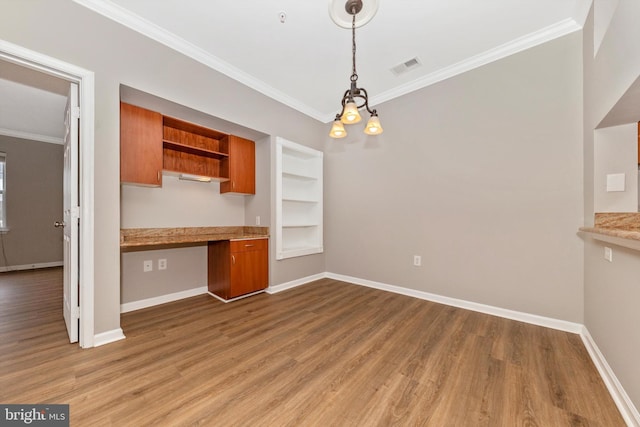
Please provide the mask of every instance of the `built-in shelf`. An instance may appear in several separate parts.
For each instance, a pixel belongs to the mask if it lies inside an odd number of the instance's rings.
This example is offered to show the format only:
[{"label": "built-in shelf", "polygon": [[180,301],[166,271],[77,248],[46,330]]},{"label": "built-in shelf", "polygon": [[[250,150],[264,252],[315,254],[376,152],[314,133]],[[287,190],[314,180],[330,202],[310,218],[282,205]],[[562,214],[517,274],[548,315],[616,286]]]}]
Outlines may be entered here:
[{"label": "built-in shelf", "polygon": [[218,152],[185,144],[167,140],[163,140],[163,148],[177,151],[190,154],[217,159],[222,159],[230,157],[227,153]]},{"label": "built-in shelf", "polygon": [[319,253],[323,252],[323,209],[322,202],[323,198],[322,171],[323,153],[305,146],[278,137],[275,144],[276,216],[276,230],[275,234],[276,252],[276,259],[281,259]]}]

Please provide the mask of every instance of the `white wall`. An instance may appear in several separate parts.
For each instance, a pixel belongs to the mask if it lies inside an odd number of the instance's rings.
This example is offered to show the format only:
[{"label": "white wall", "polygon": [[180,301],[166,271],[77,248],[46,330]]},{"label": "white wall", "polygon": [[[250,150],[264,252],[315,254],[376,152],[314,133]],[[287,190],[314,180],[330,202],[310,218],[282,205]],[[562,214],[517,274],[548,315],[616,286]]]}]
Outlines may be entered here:
[{"label": "white wall", "polygon": [[[366,137],[354,131],[344,140],[333,141],[325,147],[325,243],[328,271],[431,293],[574,322],[583,321],[583,243],[575,233],[582,224],[582,97],[581,34],[574,33],[377,106],[385,132],[379,137]],[[413,267],[413,254],[422,255],[422,267]]]},{"label": "white wall", "polygon": [[[637,123],[630,124],[594,130],[594,211],[599,212],[631,212],[637,210],[638,202],[637,138],[637,137]],[[607,174],[625,174],[625,191],[607,192],[607,178]]]}]

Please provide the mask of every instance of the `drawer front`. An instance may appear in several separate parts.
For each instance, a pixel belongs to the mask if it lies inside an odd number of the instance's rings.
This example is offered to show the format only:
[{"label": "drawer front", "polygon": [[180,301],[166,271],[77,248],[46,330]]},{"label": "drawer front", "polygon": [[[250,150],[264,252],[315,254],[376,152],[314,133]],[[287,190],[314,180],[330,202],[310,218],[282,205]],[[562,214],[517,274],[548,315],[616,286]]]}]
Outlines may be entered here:
[{"label": "drawer front", "polygon": [[268,239],[248,239],[246,240],[235,240],[230,242],[230,251],[233,253],[251,251],[268,251]]}]

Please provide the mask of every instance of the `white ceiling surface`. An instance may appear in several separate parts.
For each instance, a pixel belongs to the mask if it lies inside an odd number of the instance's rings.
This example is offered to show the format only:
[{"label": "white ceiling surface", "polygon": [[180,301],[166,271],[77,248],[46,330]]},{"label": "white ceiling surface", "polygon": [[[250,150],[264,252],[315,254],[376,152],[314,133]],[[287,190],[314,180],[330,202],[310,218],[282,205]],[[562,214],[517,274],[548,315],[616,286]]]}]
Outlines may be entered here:
[{"label": "white ceiling surface", "polygon": [[[73,0],[87,7],[186,54],[251,87],[312,117],[327,123],[335,117],[343,91],[348,90],[351,71],[351,31],[337,26],[330,18],[328,0],[265,0],[253,1],[201,0]],[[371,22],[356,30],[358,84],[368,90],[372,106],[503,57],[580,29],[591,2],[586,0],[380,0],[379,10]],[[392,68],[415,57],[419,58],[421,65],[400,76],[393,74]],[[279,12],[286,12],[286,22],[280,23]]]},{"label": "white ceiling surface", "polygon": [[[349,86],[351,71],[351,31],[337,26],[329,19],[329,0],[258,0],[249,2],[210,0],[73,0],[78,3],[136,30],[320,121],[331,122],[340,106],[341,95]],[[380,0],[379,10],[371,22],[356,30],[358,83],[367,89],[372,106],[468,70],[580,29],[590,6],[590,0]],[[63,116],[69,82],[7,62],[0,61],[0,134],[61,144],[64,133]],[[422,64],[399,76],[391,72],[392,68],[415,57]],[[286,22],[280,23],[279,12],[286,12]]]},{"label": "white ceiling surface", "polygon": [[64,133],[64,114],[69,86],[69,82],[49,75],[4,61],[0,61],[0,134],[39,141],[63,144]]}]

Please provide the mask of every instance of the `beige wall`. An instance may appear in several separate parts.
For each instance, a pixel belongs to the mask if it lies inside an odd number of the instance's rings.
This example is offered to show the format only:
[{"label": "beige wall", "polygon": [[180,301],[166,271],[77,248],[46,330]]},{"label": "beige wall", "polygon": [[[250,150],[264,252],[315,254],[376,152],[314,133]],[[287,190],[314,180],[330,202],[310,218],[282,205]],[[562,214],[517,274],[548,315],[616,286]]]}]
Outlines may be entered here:
[{"label": "beige wall", "polygon": [[[574,33],[378,106],[385,133],[376,139],[351,131],[352,140],[330,142],[326,147],[325,200],[327,271],[484,304],[575,322],[583,322],[582,271],[583,242],[575,233],[582,224],[581,35]],[[422,255],[422,267],[413,267],[413,255]]]},{"label": "beige wall", "polygon": [[[613,262],[604,262],[602,244],[585,237],[585,324],[593,338],[636,408],[640,408],[640,372],[636,355],[640,353],[640,336],[634,326],[640,324],[640,312],[637,308],[637,303],[640,299],[638,280],[640,269],[640,252],[613,245]],[[594,130],[640,74],[640,51],[634,41],[640,39],[640,28],[636,21],[640,13],[640,3],[633,0],[620,0],[596,56],[593,55],[593,14],[589,17],[584,29],[584,114],[585,190],[585,224],[593,223],[594,202],[594,162]],[[640,100],[637,101],[638,109],[635,121],[640,120]]]},{"label": "beige wall", "polygon": [[[628,212],[637,210],[638,202],[638,188],[637,147],[638,136],[636,123],[594,130],[594,209],[598,212]],[[607,178],[607,174],[625,174],[625,191],[607,192]]]},{"label": "beige wall", "polygon": [[0,135],[0,151],[7,154],[7,186],[6,190],[7,204],[7,224],[10,230],[1,236],[4,253],[3,257],[0,251],[0,266],[27,266],[36,264],[61,263],[63,258],[62,229],[53,227],[54,221],[62,221],[63,205],[63,145],[54,144],[9,137]]},{"label": "beige wall", "polygon": [[[318,148],[326,138],[325,126],[310,118],[262,95],[184,56],[92,12],[68,0],[33,0],[22,2],[0,0],[0,38],[7,41],[95,72],[96,115],[95,124],[95,259],[95,333],[117,329],[120,325],[120,258],[119,239],[120,219],[119,151],[119,94],[121,84],[129,86],[222,119],[271,135],[278,135]],[[324,256],[308,257],[311,261],[286,267],[294,270],[290,274],[299,277],[324,272]]]}]

